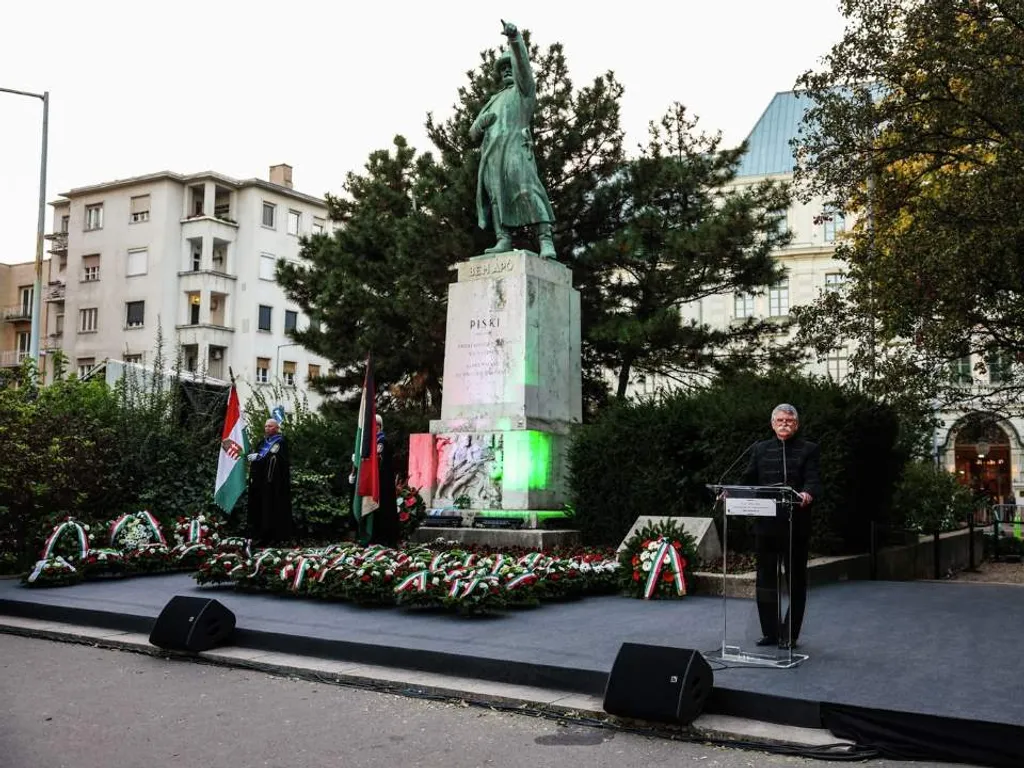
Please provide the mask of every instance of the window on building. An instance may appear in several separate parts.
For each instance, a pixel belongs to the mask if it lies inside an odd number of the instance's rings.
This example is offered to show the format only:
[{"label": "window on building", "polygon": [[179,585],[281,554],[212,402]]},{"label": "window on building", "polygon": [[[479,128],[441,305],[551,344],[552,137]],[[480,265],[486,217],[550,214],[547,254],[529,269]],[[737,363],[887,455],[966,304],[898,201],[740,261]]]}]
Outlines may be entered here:
[{"label": "window on building", "polygon": [[30,353],[30,340],[31,336],[29,331],[20,331],[16,333],[16,342],[17,362],[19,363]]},{"label": "window on building", "polygon": [[308,364],[307,381],[312,381],[320,377],[320,372],[321,368],[320,365],[314,364]]},{"label": "window on building", "polygon": [[193,271],[200,271],[202,260],[202,240],[189,240],[190,256],[190,269]]},{"label": "window on building", "polygon": [[785,278],[774,286],[769,289],[769,315],[772,317],[781,317],[789,314],[789,283],[788,278]]},{"label": "window on building", "polygon": [[849,373],[848,348],[844,347],[840,347],[829,351],[826,359],[828,375],[835,383],[840,383],[848,377]]},{"label": "window on building", "polygon": [[261,254],[260,258],[259,275],[260,279],[272,281],[275,279],[276,257],[269,254]]},{"label": "window on building", "polygon": [[276,228],[276,206],[273,204],[264,202],[262,209],[262,225],[271,228]]},{"label": "window on building", "polygon": [[1001,384],[1007,382],[1010,377],[1010,356],[1001,352],[994,352],[986,356],[986,367],[988,371],[989,379],[989,383],[993,385]]},{"label": "window on building", "polygon": [[827,243],[835,242],[837,235],[845,231],[845,218],[843,212],[833,211],[825,213],[824,226],[824,241]]},{"label": "window on building", "polygon": [[85,282],[92,282],[100,280],[100,254],[93,254],[91,255],[83,256],[83,273],[82,280]]},{"label": "window on building", "polygon": [[84,378],[95,366],[95,358],[91,357],[86,358],[77,358],[76,364],[77,366],[77,373],[79,378]]},{"label": "window on building", "polygon": [[282,374],[283,381],[286,386],[295,386],[296,363],[293,361],[283,361]]},{"label": "window on building", "polygon": [[144,248],[142,249],[133,249],[128,251],[127,255],[126,272],[126,276],[146,275],[148,267],[148,250]]},{"label": "window on building", "polygon": [[784,213],[776,220],[775,224],[777,235],[784,236],[788,234],[790,230],[789,225],[788,216]]},{"label": "window on building", "polygon": [[739,293],[734,295],[734,318],[743,318],[752,317],[754,313],[754,299],[753,295]]},{"label": "window on building", "polygon": [[64,328],[64,323],[65,317],[63,313],[55,314],[55,322],[54,335],[59,336],[63,334]]},{"label": "window on building", "polygon": [[258,330],[263,331],[271,331],[272,325],[272,307],[265,305],[259,305],[258,316]]},{"label": "window on building", "polygon": [[85,211],[85,230],[90,231],[102,229],[103,225],[103,204],[87,205]]},{"label": "window on building", "polygon": [[25,317],[30,317],[32,312],[34,293],[34,286],[19,286],[19,302],[20,316]]},{"label": "window on building", "polygon": [[269,358],[264,358],[258,357],[256,360],[256,383],[268,383],[269,379],[269,372],[270,362]]},{"label": "window on building", "polygon": [[201,293],[197,292],[191,292],[186,294],[188,303],[188,325],[198,325],[200,321]]},{"label": "window on building", "polygon": [[145,301],[132,301],[126,303],[126,326],[129,328],[140,328],[144,326],[144,317]]},{"label": "window on building", "polygon": [[150,195],[132,196],[130,203],[131,209],[130,223],[139,223],[148,221],[150,217]]},{"label": "window on building", "polygon": [[287,234],[298,236],[300,230],[301,216],[300,212],[289,209],[287,223]]},{"label": "window on building", "polygon": [[846,281],[846,277],[844,273],[839,272],[825,273],[825,291],[834,291],[839,289]]},{"label": "window on building", "polygon": [[66,234],[69,232],[70,219],[70,215],[62,215],[61,219],[60,230],[61,233]]},{"label": "window on building", "polygon": [[312,223],[312,234],[320,234],[324,232],[325,228],[325,220],[318,217],[314,217]]},{"label": "window on building", "polygon": [[95,332],[98,328],[98,308],[84,308],[79,311],[80,322],[79,323],[79,332]]},{"label": "window on building", "polygon": [[142,365],[144,357],[143,354],[124,354],[123,357],[123,362],[128,363],[137,364]]},{"label": "window on building", "polygon": [[964,355],[953,363],[951,373],[952,379],[955,384],[968,385],[973,383],[973,363],[970,355]]},{"label": "window on building", "polygon": [[284,327],[285,333],[296,330],[298,314],[297,311],[285,310]]}]

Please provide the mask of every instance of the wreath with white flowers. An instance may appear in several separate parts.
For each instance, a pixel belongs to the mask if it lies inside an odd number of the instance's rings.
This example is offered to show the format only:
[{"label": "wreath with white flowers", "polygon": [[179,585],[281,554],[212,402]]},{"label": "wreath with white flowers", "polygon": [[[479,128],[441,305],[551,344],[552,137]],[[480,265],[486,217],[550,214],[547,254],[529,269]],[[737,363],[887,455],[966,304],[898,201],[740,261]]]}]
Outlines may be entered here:
[{"label": "wreath with white flowers", "polygon": [[84,559],[94,540],[94,536],[90,531],[90,526],[80,522],[73,517],[68,515],[54,525],[43,545],[40,556],[40,560],[48,560],[60,556],[71,562]]},{"label": "wreath with white flowers", "polygon": [[125,513],[108,522],[109,539],[111,547],[126,552],[153,545],[167,547],[167,543],[159,523],[154,515],[148,510],[143,510],[132,513]]},{"label": "wreath with white flowers", "polygon": [[643,599],[677,599],[688,595],[692,581],[692,570],[696,561],[696,540],[682,526],[671,519],[647,524],[627,541],[619,557],[621,585],[626,594]]}]

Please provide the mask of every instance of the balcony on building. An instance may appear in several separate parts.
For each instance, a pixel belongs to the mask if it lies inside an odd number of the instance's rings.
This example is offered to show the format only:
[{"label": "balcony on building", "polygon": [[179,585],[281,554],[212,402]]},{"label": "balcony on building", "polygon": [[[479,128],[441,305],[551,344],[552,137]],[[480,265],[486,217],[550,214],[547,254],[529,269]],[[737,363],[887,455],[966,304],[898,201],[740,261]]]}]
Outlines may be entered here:
[{"label": "balcony on building", "polygon": [[58,281],[51,281],[49,285],[44,290],[44,301],[49,302],[64,302],[66,297],[66,287],[65,283]]},{"label": "balcony on building", "polygon": [[9,306],[0,309],[0,314],[2,314],[2,319],[7,322],[16,323],[31,322],[32,312],[32,305],[31,300],[27,301],[23,301],[17,305]]},{"label": "balcony on building", "polygon": [[224,292],[192,290],[184,292],[184,319],[176,328],[179,333],[179,341],[193,343],[206,342],[212,346],[227,347],[234,333],[234,329],[228,325],[230,319],[228,303],[230,295]]},{"label": "balcony on building", "polygon": [[191,185],[187,188],[185,206],[181,221],[183,238],[187,240],[218,240],[229,243],[234,240],[238,227],[234,210],[234,196],[232,190],[211,181]]},{"label": "balcony on building", "polygon": [[25,357],[28,355],[28,351],[16,350],[4,350],[0,352],[0,368],[14,368],[20,366]]},{"label": "balcony on building", "polygon": [[68,235],[67,231],[61,231],[52,233],[45,235],[45,238],[50,241],[50,245],[49,252],[55,256],[63,255],[66,258],[68,247]]}]

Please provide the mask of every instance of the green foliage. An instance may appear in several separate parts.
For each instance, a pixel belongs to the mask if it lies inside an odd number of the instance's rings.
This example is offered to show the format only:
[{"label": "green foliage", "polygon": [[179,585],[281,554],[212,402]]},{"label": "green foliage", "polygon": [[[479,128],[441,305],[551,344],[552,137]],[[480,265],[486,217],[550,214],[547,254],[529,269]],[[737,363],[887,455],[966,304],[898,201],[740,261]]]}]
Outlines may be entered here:
[{"label": "green foliage", "polygon": [[[1020,359],[1024,351],[1024,280],[1020,243],[1024,237],[1024,112],[1018,107],[1024,98],[1024,7],[1019,3],[967,0],[843,0],[841,7],[849,22],[843,38],[824,60],[824,68],[801,76],[810,107],[799,143],[804,163],[799,174],[809,196],[823,197],[828,205],[862,214],[860,223],[836,252],[849,265],[846,295],[827,297],[800,316],[802,336],[822,353],[848,339],[863,341],[851,355],[851,370],[895,403],[941,397],[951,406],[968,400],[994,407],[1016,402],[1024,388]],[[978,362],[962,382],[951,376],[951,367],[971,353]],[[959,386],[994,373],[992,388]]]},{"label": "green foliage", "polygon": [[790,240],[790,233],[781,231],[777,222],[785,216],[790,200],[788,189],[772,180],[743,189],[729,189],[746,147],[722,150],[720,136],[698,131],[696,118],[690,118],[678,103],[657,124],[651,123],[650,139],[639,158],[624,164],[615,178],[598,189],[596,206],[606,211],[604,238],[593,244],[580,258],[594,277],[594,295],[602,306],[586,334],[597,358],[618,376],[617,397],[625,397],[631,374],[668,376],[677,380],[689,373],[709,375],[729,369],[762,367],[778,356],[780,363],[793,360],[784,346],[775,342],[780,328],[768,319],[714,328],[697,320],[683,321],[680,307],[717,294],[760,293],[785,275],[771,254]]},{"label": "green foliage", "polygon": [[[639,515],[711,516],[713,501],[704,484],[737,481],[747,463],[745,452],[754,441],[771,437],[769,421],[772,408],[780,402],[794,403],[801,415],[800,435],[821,445],[821,472],[826,495],[815,503],[811,547],[818,553],[858,552],[868,549],[869,521],[887,522],[893,488],[907,454],[899,445],[899,423],[893,410],[863,395],[824,381],[795,377],[724,377],[704,390],[674,393],[635,402],[621,402],[603,412],[595,422],[577,429],[570,449],[571,485],[578,525],[586,542],[617,545]],[[730,550],[752,546],[743,521],[730,524]]]},{"label": "green foliage", "polygon": [[0,440],[5,445],[6,457],[0,470],[0,495],[6,502],[0,513],[0,550],[14,556],[21,567],[36,560],[42,531],[48,531],[54,514],[71,512],[93,526],[121,513],[149,507],[164,523],[187,510],[206,508],[212,501],[216,451],[223,422],[226,397],[222,391],[209,391],[200,383],[186,383],[174,376],[126,375],[112,390],[102,381],[83,381],[75,377],[59,378],[46,388],[36,387],[34,371],[25,367],[0,392]]},{"label": "green foliage", "polygon": [[896,519],[904,528],[925,533],[945,532],[958,529],[975,510],[976,505],[972,491],[958,481],[954,474],[944,471],[929,462],[911,462],[905,466],[902,478],[896,488],[893,500],[893,507]]}]

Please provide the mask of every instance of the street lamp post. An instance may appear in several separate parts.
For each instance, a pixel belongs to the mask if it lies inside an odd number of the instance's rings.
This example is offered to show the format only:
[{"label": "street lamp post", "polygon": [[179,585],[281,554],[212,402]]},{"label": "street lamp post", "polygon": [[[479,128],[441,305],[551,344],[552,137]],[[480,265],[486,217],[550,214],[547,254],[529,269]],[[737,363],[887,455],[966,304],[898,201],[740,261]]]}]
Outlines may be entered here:
[{"label": "street lamp post", "polygon": [[42,272],[46,204],[45,200],[46,192],[49,91],[40,94],[12,89],[0,88],[0,92],[40,99],[43,103],[42,128],[42,143],[40,173],[35,264],[35,273],[31,321],[30,356],[38,365],[40,352],[41,316]]}]

